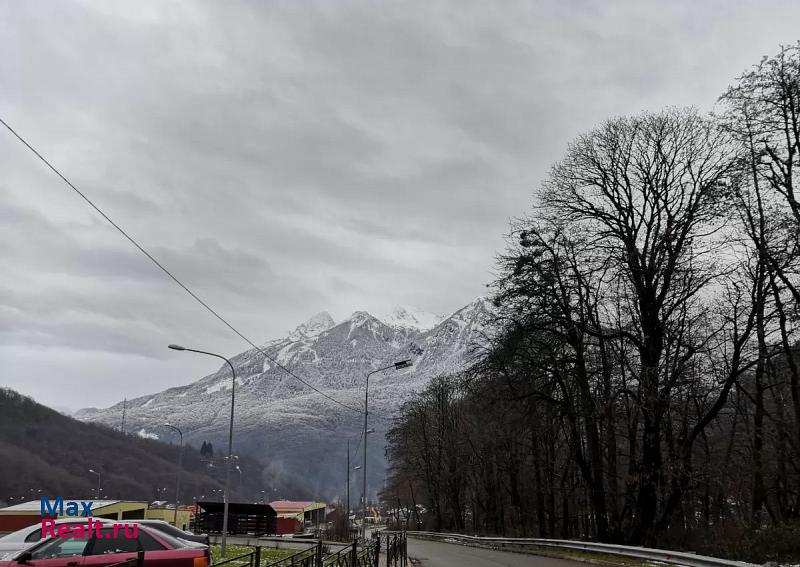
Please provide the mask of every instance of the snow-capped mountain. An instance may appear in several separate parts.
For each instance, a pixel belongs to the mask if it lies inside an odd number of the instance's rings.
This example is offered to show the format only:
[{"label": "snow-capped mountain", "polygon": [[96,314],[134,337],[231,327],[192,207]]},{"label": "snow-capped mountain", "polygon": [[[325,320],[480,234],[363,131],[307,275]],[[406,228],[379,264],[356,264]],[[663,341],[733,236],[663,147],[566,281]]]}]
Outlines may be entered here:
[{"label": "snow-capped mountain", "polygon": [[335,326],[335,322],[328,312],[324,311],[313,316],[304,323],[300,325],[289,334],[288,338],[296,340],[303,338],[313,338]]},{"label": "snow-capped mountain", "polygon": [[[318,313],[292,331],[285,338],[269,341],[262,347],[273,360],[267,358],[257,349],[248,350],[230,359],[236,370],[236,394],[234,451],[248,454],[291,476],[304,478],[321,499],[339,494],[344,483],[346,441],[358,445],[363,421],[364,386],[367,373],[398,360],[411,359],[412,367],[401,370],[390,370],[370,377],[370,427],[376,428],[376,435],[369,435],[370,485],[376,488],[384,473],[383,437],[400,405],[437,375],[456,372],[467,365],[481,339],[489,303],[482,297],[445,318],[407,307],[398,307],[381,320],[362,310],[337,324],[327,312]],[[209,440],[217,447],[224,447],[228,429],[232,378],[227,363],[216,372],[193,383],[126,401],[126,430],[147,437],[166,433],[156,425],[168,421],[183,428],[185,440],[198,445]],[[84,409],[74,414],[76,418],[119,427],[123,406],[122,402],[105,409]],[[308,386],[278,367],[274,360],[301,378]]]},{"label": "snow-capped mountain", "polygon": [[390,326],[402,328],[410,328],[422,331],[430,330],[442,321],[443,317],[409,306],[396,306],[391,312],[378,318],[383,322]]}]

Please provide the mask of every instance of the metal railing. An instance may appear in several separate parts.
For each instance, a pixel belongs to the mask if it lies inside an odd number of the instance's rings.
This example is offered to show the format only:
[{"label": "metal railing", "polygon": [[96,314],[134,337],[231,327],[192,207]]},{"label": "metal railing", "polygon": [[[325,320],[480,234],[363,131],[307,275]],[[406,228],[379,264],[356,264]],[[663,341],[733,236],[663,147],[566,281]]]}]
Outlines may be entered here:
[{"label": "metal railing", "polygon": [[318,567],[322,565],[323,549],[323,545],[320,540],[316,545],[305,550],[301,551],[283,559],[277,560],[264,566],[266,567]]},{"label": "metal railing", "polygon": [[238,567],[319,567],[321,563],[323,547],[321,541],[314,545],[291,555],[285,558],[262,564],[261,553],[261,546],[254,547],[253,551],[219,561],[213,564],[212,567],[217,567],[223,565],[228,565]]},{"label": "metal railing", "polygon": [[253,551],[219,561],[211,566],[216,567],[226,565],[230,567],[379,567],[382,547],[385,551],[386,563],[380,567],[405,567],[407,563],[407,540],[405,532],[390,532],[383,531],[374,533],[374,537],[363,540],[355,540],[347,545],[338,544],[339,550],[328,554],[329,545],[320,540],[315,544],[285,558],[267,563],[262,563],[261,554],[262,546],[254,546]]},{"label": "metal railing", "polygon": [[[250,535],[244,536],[228,535],[227,540],[228,545],[233,545],[249,547],[275,548],[280,549],[292,549],[301,551],[316,543],[320,539],[312,539],[300,538],[292,536],[258,536]],[[322,540],[323,547],[330,548],[337,548],[349,545],[352,541],[352,539],[345,542],[339,541]],[[221,543],[221,535],[210,534],[209,536],[211,545],[217,545]]]},{"label": "metal railing", "polygon": [[323,567],[353,567],[357,564],[355,559],[357,542],[354,543],[338,551],[323,558]]},{"label": "metal railing", "polygon": [[372,541],[356,540],[351,544],[337,552],[323,557],[320,567],[378,567],[380,544],[380,540],[376,538]]},{"label": "metal railing", "polygon": [[405,532],[398,532],[382,531],[377,534],[380,539],[386,539],[385,549],[386,559],[386,567],[405,567],[407,560],[407,538]]},{"label": "metal railing", "polygon": [[753,564],[699,555],[693,553],[602,543],[568,540],[527,538],[505,538],[483,537],[433,532],[415,531],[410,531],[406,534],[411,537],[486,547],[503,548],[517,547],[530,548],[541,547],[630,557],[640,559],[657,561],[691,567],[753,567]]},{"label": "metal railing", "polygon": [[235,565],[238,567],[242,566],[253,567],[258,567],[258,563],[256,561],[256,551],[254,551],[220,561],[213,564],[214,567],[221,565]]}]

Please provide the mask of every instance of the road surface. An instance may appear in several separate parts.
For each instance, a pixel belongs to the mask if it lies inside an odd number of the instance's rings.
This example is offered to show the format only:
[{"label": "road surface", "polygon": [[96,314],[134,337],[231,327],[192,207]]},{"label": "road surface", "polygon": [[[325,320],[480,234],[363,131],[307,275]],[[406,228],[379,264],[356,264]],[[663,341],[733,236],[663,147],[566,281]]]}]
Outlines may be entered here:
[{"label": "road surface", "polygon": [[580,567],[579,563],[567,560],[526,554],[508,552],[426,540],[408,537],[408,555],[410,559],[418,560],[421,567],[568,567]]}]

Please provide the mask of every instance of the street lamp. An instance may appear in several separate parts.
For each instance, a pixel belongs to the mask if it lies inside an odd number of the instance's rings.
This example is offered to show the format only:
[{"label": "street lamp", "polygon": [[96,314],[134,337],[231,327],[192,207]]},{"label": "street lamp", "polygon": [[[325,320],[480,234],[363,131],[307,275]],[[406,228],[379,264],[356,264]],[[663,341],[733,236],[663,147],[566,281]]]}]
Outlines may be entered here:
[{"label": "street lamp", "polygon": [[177,427],[166,422],[163,426],[178,432],[180,439],[180,443],[178,455],[178,465],[175,498],[175,507],[173,520],[173,524],[177,527],[177,523],[178,507],[180,491],[180,486],[182,467],[182,454],[183,446],[182,431]]},{"label": "street lamp", "polygon": [[240,484],[239,489],[240,487],[240,493],[242,490],[242,479],[243,479],[242,475],[242,471],[239,465],[236,465],[235,468],[238,472],[240,477]]},{"label": "street lamp", "polygon": [[100,492],[101,490],[100,485],[101,477],[100,473],[92,469],[89,469],[88,472],[97,475],[97,485],[96,500],[100,500]]},{"label": "street lamp", "polygon": [[394,368],[396,371],[411,366],[411,361],[408,359],[396,362],[391,365],[369,372],[366,377],[365,398],[364,423],[364,443],[363,466],[363,492],[362,515],[362,538],[366,539],[367,496],[367,451],[368,441],[367,437],[368,433],[368,399],[369,377],[373,374]]},{"label": "street lamp", "polygon": [[347,445],[346,476],[346,507],[345,524],[347,532],[347,537],[350,538],[350,478],[351,474],[350,465],[350,442],[348,438]]},{"label": "street lamp", "polygon": [[232,453],[232,446],[234,415],[235,397],[235,388],[236,380],[234,367],[230,360],[221,355],[205,351],[188,348],[173,344],[169,344],[168,348],[179,351],[187,351],[215,357],[223,360],[230,366],[232,373],[231,404],[229,433],[228,440],[228,457],[226,463],[226,472],[224,496],[223,521],[221,543],[220,551],[222,556],[226,557],[227,543],[228,513],[229,507],[230,470]]}]

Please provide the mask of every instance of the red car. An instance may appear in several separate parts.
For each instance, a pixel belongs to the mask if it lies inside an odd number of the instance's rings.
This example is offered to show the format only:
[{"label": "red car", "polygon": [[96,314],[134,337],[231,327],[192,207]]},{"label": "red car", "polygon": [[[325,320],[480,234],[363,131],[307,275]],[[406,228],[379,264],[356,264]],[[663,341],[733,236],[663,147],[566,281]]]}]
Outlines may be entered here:
[{"label": "red car", "polygon": [[81,538],[71,537],[52,537],[19,553],[10,560],[0,561],[0,567],[18,567],[22,565],[33,567],[107,567],[123,563],[120,567],[136,567],[138,553],[143,552],[143,566],[148,567],[208,567],[210,563],[210,551],[208,547],[191,547],[168,535],[139,525],[135,537],[127,537],[123,528],[116,533],[112,526],[100,528],[91,537]]}]

